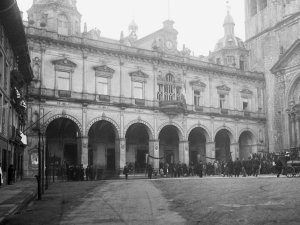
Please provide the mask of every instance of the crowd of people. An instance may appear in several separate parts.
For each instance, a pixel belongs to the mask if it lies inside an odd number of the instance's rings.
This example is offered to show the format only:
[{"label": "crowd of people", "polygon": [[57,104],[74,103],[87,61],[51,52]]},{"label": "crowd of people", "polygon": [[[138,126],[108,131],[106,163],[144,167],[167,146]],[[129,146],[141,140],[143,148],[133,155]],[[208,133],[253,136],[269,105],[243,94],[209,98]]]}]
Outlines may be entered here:
[{"label": "crowd of people", "polygon": [[200,160],[195,164],[191,161],[188,165],[184,163],[179,162],[175,163],[160,162],[158,171],[154,169],[152,164],[148,166],[148,178],[156,178],[158,174],[162,177],[167,177],[167,175],[173,177],[182,177],[198,175],[199,177],[206,176],[213,176],[217,175],[227,177],[234,177],[258,176],[261,174],[278,174],[278,170],[282,168],[281,162],[274,157],[263,156],[263,157],[257,154],[253,154],[252,156],[246,159],[241,160],[237,157],[234,161],[230,158],[227,162],[224,161],[220,162],[217,160],[210,162],[205,163]]}]

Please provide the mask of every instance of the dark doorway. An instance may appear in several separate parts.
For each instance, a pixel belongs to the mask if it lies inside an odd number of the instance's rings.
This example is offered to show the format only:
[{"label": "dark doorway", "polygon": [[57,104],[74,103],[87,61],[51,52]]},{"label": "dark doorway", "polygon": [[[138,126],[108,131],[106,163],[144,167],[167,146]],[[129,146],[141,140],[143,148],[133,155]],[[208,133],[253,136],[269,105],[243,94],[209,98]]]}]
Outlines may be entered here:
[{"label": "dark doorway", "polygon": [[138,148],[137,153],[137,161],[139,168],[146,168],[146,154],[148,154],[148,150],[139,150]]},{"label": "dark doorway", "polygon": [[196,151],[191,151],[190,159],[192,163],[193,161],[193,165],[195,165],[199,162],[197,162],[197,158],[198,152]]},{"label": "dark doorway", "polygon": [[77,165],[77,144],[65,144],[64,149],[64,161],[65,161],[70,165]]},{"label": "dark doorway", "polygon": [[173,160],[173,151],[171,150],[166,150],[166,162],[169,164],[171,164]]},{"label": "dark doorway", "polygon": [[88,164],[89,166],[93,165],[93,149],[89,147],[88,152]]},{"label": "dark doorway", "polygon": [[229,131],[224,129],[222,129],[216,134],[215,141],[215,150],[216,150],[215,154],[215,158],[221,162],[222,161],[223,161],[227,162],[231,157],[230,146],[230,142]]},{"label": "dark doorway", "polygon": [[107,169],[111,170],[115,170],[115,149],[107,149]]}]

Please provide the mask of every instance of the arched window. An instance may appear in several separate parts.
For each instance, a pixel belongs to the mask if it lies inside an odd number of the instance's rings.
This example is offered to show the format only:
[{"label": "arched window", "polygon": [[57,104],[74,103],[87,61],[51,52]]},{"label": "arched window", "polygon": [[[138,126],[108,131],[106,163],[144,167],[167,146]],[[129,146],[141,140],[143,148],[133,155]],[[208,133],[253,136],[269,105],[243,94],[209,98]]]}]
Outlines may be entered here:
[{"label": "arched window", "polygon": [[66,16],[64,15],[60,15],[58,21],[58,34],[63,35],[68,35],[68,30],[69,24]]}]

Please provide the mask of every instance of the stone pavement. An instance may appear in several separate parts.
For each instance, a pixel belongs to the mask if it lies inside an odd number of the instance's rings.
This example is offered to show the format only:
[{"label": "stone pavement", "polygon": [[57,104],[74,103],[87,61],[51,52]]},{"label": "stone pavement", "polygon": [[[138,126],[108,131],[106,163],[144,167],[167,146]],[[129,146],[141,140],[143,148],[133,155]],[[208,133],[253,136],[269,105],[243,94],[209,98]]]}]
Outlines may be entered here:
[{"label": "stone pavement", "polygon": [[74,225],[107,224],[111,224],[115,225],[122,224],[145,224],[143,225],[153,224],[157,225],[164,224],[170,224],[174,225],[179,224],[184,224],[185,221],[178,213],[169,211],[169,203],[162,195],[161,191],[154,187],[152,180],[138,180],[128,180],[104,181],[106,184],[96,189],[85,198],[80,206],[68,210],[63,216],[60,224],[63,225],[70,224]]},{"label": "stone pavement", "polygon": [[36,178],[28,178],[21,181],[17,182],[12,185],[8,185],[0,187],[0,224],[4,219],[4,218],[13,213],[17,211],[25,204],[31,201],[35,196],[37,192],[37,183]]}]

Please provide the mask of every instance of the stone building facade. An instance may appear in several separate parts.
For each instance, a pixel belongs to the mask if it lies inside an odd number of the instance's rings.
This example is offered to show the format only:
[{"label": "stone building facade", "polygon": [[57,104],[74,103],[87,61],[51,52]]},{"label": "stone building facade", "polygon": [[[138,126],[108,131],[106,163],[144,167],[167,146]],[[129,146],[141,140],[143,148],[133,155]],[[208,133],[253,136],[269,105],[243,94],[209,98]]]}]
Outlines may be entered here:
[{"label": "stone building facade", "polygon": [[[245,0],[246,28],[246,42],[249,53],[248,63],[249,69],[265,73],[266,89],[266,99],[268,135],[269,151],[279,151],[283,149],[287,149],[295,146],[295,141],[292,141],[292,124],[289,117],[291,109],[291,105],[298,101],[299,96],[293,94],[292,87],[297,86],[297,79],[298,75],[296,71],[296,60],[294,63],[295,65],[288,65],[291,63],[283,60],[292,60],[293,57],[291,51],[295,51],[295,45],[297,44],[300,33],[299,25],[300,13],[300,0],[289,1],[281,0]],[[294,100],[290,97],[295,95]]]},{"label": "stone building facade", "polygon": [[27,88],[32,78],[32,71],[30,65],[30,61],[29,52],[20,11],[15,1],[11,0],[5,0],[0,2],[0,88],[0,160],[4,185],[8,184],[8,166],[13,165],[15,172],[14,182],[21,180],[23,176],[23,170],[24,150],[26,143],[26,138],[23,134],[27,120],[27,111],[26,100]]},{"label": "stone building facade", "polygon": [[[50,156],[59,166],[65,161],[71,164],[93,165],[104,169],[117,171],[128,162],[134,163],[141,168],[145,168],[145,153],[157,157],[164,157],[163,161],[188,163],[192,161],[196,163],[199,158],[209,161],[208,157],[226,160],[231,156],[245,158],[260,150],[265,145],[266,119],[264,108],[265,82],[263,73],[245,71],[240,69],[201,61],[198,57],[191,56],[189,49],[177,50],[177,32],[174,28],[174,22],[169,20],[163,22],[163,27],[159,30],[139,39],[137,35],[138,27],[134,21],[129,25],[130,34],[125,37],[122,32],[119,40],[103,38],[99,30],[88,31],[85,25],[84,32],[80,32],[80,15],[76,7],[76,1],[36,0],[28,12],[29,20],[25,27],[33,63],[34,79],[30,86],[28,108],[29,124],[46,115],[41,121],[40,125],[44,134],[44,146]],[[36,169],[30,160],[37,151],[37,138],[31,129],[28,133],[28,145],[26,149],[25,168],[27,175],[35,174]],[[156,169],[160,160],[152,160]]]}]

